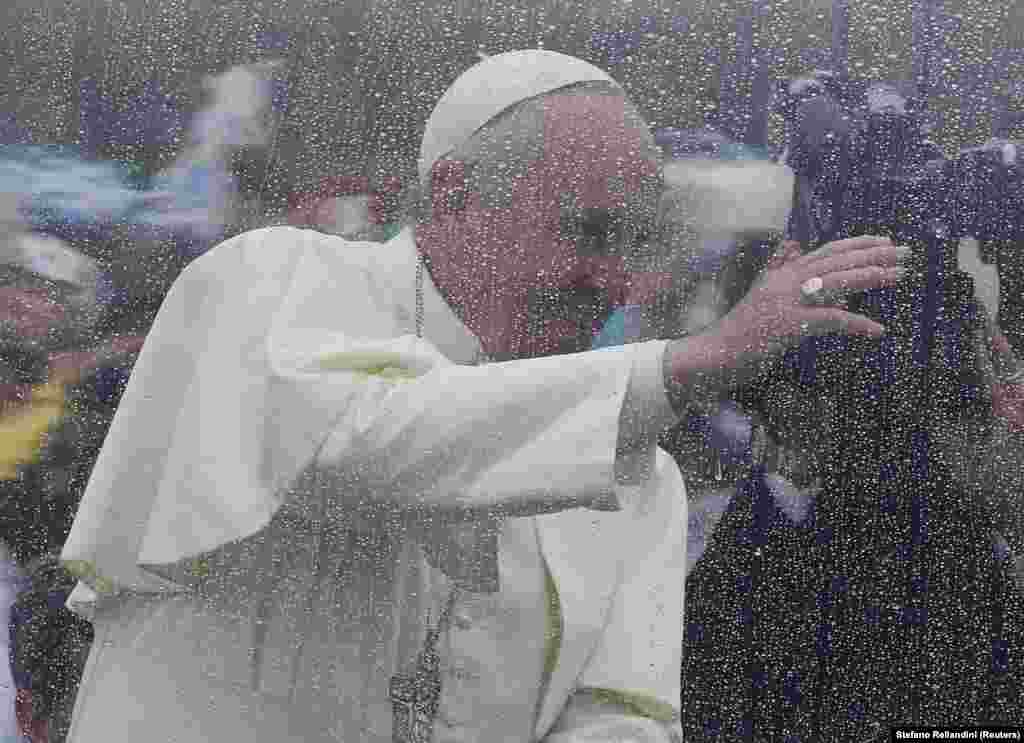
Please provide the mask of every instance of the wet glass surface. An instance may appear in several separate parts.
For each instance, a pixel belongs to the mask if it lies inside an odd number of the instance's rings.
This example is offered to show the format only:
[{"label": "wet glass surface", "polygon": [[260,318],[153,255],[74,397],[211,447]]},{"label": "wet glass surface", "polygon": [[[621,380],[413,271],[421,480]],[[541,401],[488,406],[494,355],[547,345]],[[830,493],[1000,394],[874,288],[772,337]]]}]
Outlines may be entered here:
[{"label": "wet glass surface", "polygon": [[[386,0],[218,2],[207,0],[8,0],[0,11],[0,535],[6,548],[0,598],[9,619],[9,662],[0,676],[0,742],[112,739],[358,741],[591,740],[767,741],[888,740],[889,726],[1024,723],[1024,227],[1024,6],[1010,2],[799,0],[664,3],[651,0]],[[795,264],[823,246],[867,234],[911,248],[895,286],[794,297],[793,306],[856,311],[887,328],[880,340],[832,332],[809,316],[781,331],[763,313],[798,311],[755,301],[769,262],[789,239]],[[739,317],[783,338],[753,374],[680,405],[648,342],[697,338],[739,344]],[[422,162],[421,145],[433,108],[466,69],[508,51],[555,50],[604,70],[522,95],[502,94],[507,69],[433,123],[453,139],[438,161]],[[569,75],[562,60],[544,74]]]}]

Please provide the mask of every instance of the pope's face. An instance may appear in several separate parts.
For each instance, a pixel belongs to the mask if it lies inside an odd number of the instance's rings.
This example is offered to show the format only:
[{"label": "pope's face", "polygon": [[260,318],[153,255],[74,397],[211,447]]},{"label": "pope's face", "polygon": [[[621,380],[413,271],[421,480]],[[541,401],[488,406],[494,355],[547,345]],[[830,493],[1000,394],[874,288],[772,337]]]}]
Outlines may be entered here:
[{"label": "pope's face", "polygon": [[542,141],[503,181],[503,198],[489,200],[471,192],[459,223],[460,240],[483,258],[475,269],[491,295],[515,298],[519,333],[531,336],[521,344],[516,355],[538,355],[586,350],[594,333],[614,308],[625,303],[631,284],[626,257],[653,233],[661,187],[661,153],[647,127],[625,96],[601,92],[545,96]]}]

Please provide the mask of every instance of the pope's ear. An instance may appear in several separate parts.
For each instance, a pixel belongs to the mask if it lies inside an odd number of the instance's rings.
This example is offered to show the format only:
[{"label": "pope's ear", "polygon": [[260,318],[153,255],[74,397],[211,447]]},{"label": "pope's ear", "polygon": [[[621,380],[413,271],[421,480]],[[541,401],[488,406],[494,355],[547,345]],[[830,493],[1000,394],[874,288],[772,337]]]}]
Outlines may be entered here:
[{"label": "pope's ear", "polygon": [[461,212],[466,208],[468,197],[467,168],[466,164],[458,159],[443,158],[435,162],[431,169],[431,196],[432,212],[435,217],[444,216]]}]

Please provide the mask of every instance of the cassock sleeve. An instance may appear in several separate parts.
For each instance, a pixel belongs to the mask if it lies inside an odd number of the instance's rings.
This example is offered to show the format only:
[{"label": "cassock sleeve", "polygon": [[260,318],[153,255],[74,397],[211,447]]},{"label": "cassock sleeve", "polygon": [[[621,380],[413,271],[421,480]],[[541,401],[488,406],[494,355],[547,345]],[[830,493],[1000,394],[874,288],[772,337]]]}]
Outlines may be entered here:
[{"label": "cassock sleeve", "polygon": [[676,420],[662,389],[651,381],[660,371],[665,343],[653,342],[616,350],[487,365],[483,367],[442,365],[419,377],[404,379],[367,373],[348,375],[354,396],[326,440],[317,460],[319,469],[343,481],[345,492],[364,494],[371,501],[385,500],[399,505],[450,506],[501,510],[520,515],[581,506],[617,509],[616,487],[648,479],[658,431]]}]

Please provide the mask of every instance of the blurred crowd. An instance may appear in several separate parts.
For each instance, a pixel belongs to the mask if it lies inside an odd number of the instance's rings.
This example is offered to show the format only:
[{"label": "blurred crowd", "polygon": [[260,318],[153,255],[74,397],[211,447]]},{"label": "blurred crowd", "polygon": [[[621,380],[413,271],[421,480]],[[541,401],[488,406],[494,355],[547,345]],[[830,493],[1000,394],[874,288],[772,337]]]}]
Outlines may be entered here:
[{"label": "blurred crowd", "polygon": [[57,559],[136,357],[167,290],[186,265],[218,242],[243,231],[282,222],[354,239],[383,241],[394,235],[403,191],[395,178],[376,183],[365,177],[338,177],[290,195],[284,218],[272,218],[260,206],[259,182],[243,166],[263,160],[272,138],[271,85],[281,63],[271,62],[236,66],[205,81],[205,104],[194,115],[175,162],[151,178],[143,180],[122,163],[87,157],[79,149],[15,141],[0,144],[0,538],[6,549],[0,581],[9,590],[0,596],[10,619],[10,678],[3,687],[17,692],[0,701],[11,714],[0,714],[0,740],[61,741],[66,732],[80,674],[92,639],[92,627],[63,606],[75,583]]},{"label": "blurred crowd", "polygon": [[[984,345],[985,385],[995,398],[994,411],[1009,426],[1020,427],[1018,358],[1024,350],[1024,310],[1020,283],[1024,277],[1017,255],[1024,239],[1021,193],[1022,180],[1015,141],[997,137],[949,157],[928,138],[929,126],[920,104],[902,84],[842,80],[824,71],[788,82],[777,97],[777,108],[786,124],[785,137],[770,154],[732,142],[710,128],[697,131],[662,130],[658,138],[670,160],[665,227],[673,261],[686,261],[686,283],[675,284],[676,295],[664,301],[673,308],[636,306],[619,312],[636,318],[626,340],[640,340],[661,333],[693,332],[721,317],[750,286],[783,237],[796,242],[805,253],[835,239],[875,233],[914,247],[920,267],[930,284],[931,303],[915,308],[924,332],[937,332],[943,324],[959,324],[944,314],[941,301],[948,299],[942,282],[960,281],[971,304],[973,344]],[[668,447],[688,452],[679,461],[698,491],[714,491],[718,482],[732,483],[750,468],[756,426],[730,402],[715,414],[717,420],[692,423],[687,430],[698,439]],[[673,225],[692,220],[693,202],[673,195],[691,189],[698,178],[711,180],[749,199],[725,210],[734,229],[718,223],[701,223],[695,237],[684,229],[682,242],[672,240]],[[767,161],[786,165],[796,179],[791,193],[777,203],[743,183],[751,179],[770,184]],[[977,284],[987,279],[985,265],[994,267],[998,282],[997,304],[984,297]],[[789,361],[796,366],[812,364],[818,349],[804,348]],[[948,345],[950,363],[961,363]],[[681,318],[683,327],[665,325]],[[727,485],[724,504],[733,494]],[[703,473],[693,468],[703,460]]]},{"label": "blurred crowd", "polygon": [[[1005,657],[1024,652],[1024,514],[1020,507],[1024,459],[1024,256],[1024,190],[1017,143],[1005,134],[950,156],[930,141],[922,103],[900,83],[853,81],[818,72],[788,82],[777,97],[786,135],[771,152],[732,141],[715,129],[658,131],[667,162],[662,234],[636,262],[638,275],[671,276],[650,300],[620,308],[594,337],[597,348],[697,331],[721,317],[748,290],[784,238],[806,252],[834,239],[863,234],[886,235],[917,250],[916,280],[849,301],[892,329],[882,346],[829,338],[809,341],[790,354],[773,375],[681,423],[661,440],[682,467],[690,493],[690,577],[684,695],[688,741],[743,733],[747,726],[815,741],[825,719],[836,734],[887,724],[908,709],[920,720],[962,714],[994,720],[1024,720],[1024,678],[1005,671]],[[359,240],[386,241],[400,230],[407,189],[397,180],[343,175],[289,195],[284,218],[269,218],[259,205],[259,183],[233,166],[272,144],[271,85],[280,64],[236,66],[207,81],[207,104],[194,114],[183,148],[172,165],[145,182],[130,176],[122,165],[88,158],[67,148],[19,143],[0,147],[0,537],[8,552],[0,582],[9,588],[11,684],[18,689],[0,739],[63,740],[92,627],[63,608],[74,582],[56,559],[144,337],[168,288],[184,267],[222,239],[246,230],[283,222]],[[999,281],[998,309],[988,312],[960,258],[966,237],[979,241],[981,262],[995,266]],[[732,208],[703,214],[698,199],[710,190],[736,194]],[[765,617],[791,617],[789,629]],[[916,647],[913,663],[894,662]]]},{"label": "blurred crowd", "polygon": [[[714,131],[662,133],[664,146],[689,169],[736,172],[737,162],[765,156],[787,165],[796,180],[783,224],[764,218],[728,235],[717,227],[697,230],[691,265],[713,265],[710,276],[693,271],[684,314],[693,330],[720,317],[749,290],[783,238],[805,253],[833,240],[864,234],[883,235],[914,249],[913,275],[896,287],[850,297],[846,306],[884,323],[889,333],[880,343],[829,337],[804,341],[770,374],[666,434],[663,444],[676,455],[691,491],[690,554],[683,678],[684,725],[688,740],[887,740],[891,724],[1013,723],[1024,719],[1024,625],[1021,610],[1024,593],[1024,365],[1024,316],[1021,305],[1021,178],[1015,140],[999,136],[950,156],[929,140],[928,116],[909,86],[885,82],[856,82],[819,72],[787,83],[777,102],[787,130],[775,153],[759,153],[722,140]],[[998,277],[998,305],[988,308],[978,286],[987,263]]]}]

